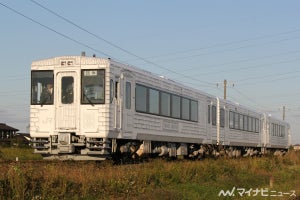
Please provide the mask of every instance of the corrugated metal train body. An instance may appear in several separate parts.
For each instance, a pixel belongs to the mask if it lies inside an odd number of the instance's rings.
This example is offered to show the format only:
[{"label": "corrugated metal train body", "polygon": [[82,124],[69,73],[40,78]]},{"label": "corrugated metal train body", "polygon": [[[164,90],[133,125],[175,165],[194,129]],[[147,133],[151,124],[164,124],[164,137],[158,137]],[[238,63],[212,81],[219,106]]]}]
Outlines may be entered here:
[{"label": "corrugated metal train body", "polygon": [[[289,124],[281,120],[275,119],[265,114],[229,101],[225,101],[196,89],[191,88],[143,70],[116,62],[110,59],[80,56],[64,56],[32,62],[32,73],[30,123],[30,132],[36,153],[40,153],[49,158],[76,159],[104,159],[118,152],[136,155],[143,155],[155,152],[160,155],[178,156],[189,156],[190,152],[197,154],[204,149],[211,151],[220,147],[227,149],[232,148],[244,151],[250,148],[265,152],[268,148],[285,149],[289,146],[290,132]],[[46,103],[42,101],[42,90],[53,83],[53,100]],[[65,100],[64,92],[67,83],[72,83],[72,100]],[[180,100],[180,108],[172,108],[175,103],[175,95]],[[145,92],[146,96],[137,95],[138,89]],[[162,104],[163,98],[167,103],[167,107],[163,108]],[[176,110],[181,112],[180,116],[174,118]],[[151,110],[153,105],[159,110]],[[185,105],[190,111],[184,110]]]}]

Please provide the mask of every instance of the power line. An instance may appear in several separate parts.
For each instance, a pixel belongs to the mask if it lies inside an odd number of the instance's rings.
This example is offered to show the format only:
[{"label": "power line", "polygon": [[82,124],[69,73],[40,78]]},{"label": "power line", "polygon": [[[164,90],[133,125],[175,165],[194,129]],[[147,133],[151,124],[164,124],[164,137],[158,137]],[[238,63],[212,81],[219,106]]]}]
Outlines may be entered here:
[{"label": "power line", "polygon": [[39,25],[50,31],[55,33],[63,37],[64,38],[69,40],[75,43],[85,47],[89,49],[102,54],[108,57],[114,58],[108,54],[107,54],[104,52],[94,48],[86,44],[68,36],[65,34],[61,33],[50,27],[43,24],[32,18],[27,16],[16,10],[0,2],[0,6],[1,5],[6,8],[15,13],[29,20],[34,23]]},{"label": "power line", "polygon": [[[189,50],[185,51],[181,51],[170,53],[165,54],[161,55],[151,56],[153,57],[147,57],[150,58],[164,57],[172,55],[181,54],[194,51],[205,50],[214,48],[218,47],[229,46],[235,44],[237,44],[252,41],[259,40],[267,38],[277,37],[278,36],[285,35],[298,32],[300,31],[300,29],[296,29],[288,31],[272,34],[264,35],[252,38],[250,38],[242,40],[228,42],[216,44],[213,44],[205,47],[194,49]],[[278,41],[281,42],[281,40]],[[296,38],[298,38],[297,36]]]},{"label": "power line", "polygon": [[224,73],[228,73],[232,71],[240,71],[250,69],[257,68],[268,67],[272,65],[278,64],[282,64],[295,62],[300,60],[300,58],[298,58],[294,59],[288,60],[276,62],[264,64],[260,64],[251,66],[239,67],[232,68],[230,69],[220,70],[212,72],[202,73],[199,75],[212,75]]},{"label": "power line", "polygon": [[[88,48],[94,51],[102,54],[112,58],[116,60],[118,60],[111,56],[88,45],[73,38],[57,31],[52,28],[41,23],[34,19],[29,17],[14,9],[2,3],[0,3],[0,5],[25,18],[47,29],[63,37],[76,43],[80,45]],[[179,72],[174,71],[162,66],[155,63],[151,61],[147,60],[128,51],[127,53],[129,53],[134,56],[144,61],[157,67],[173,73],[181,76],[187,78],[196,80],[194,78],[183,74],[177,73]],[[197,80],[199,82],[209,85],[213,85],[213,83]],[[115,45],[114,45],[115,47],[117,46]],[[124,49],[123,49],[123,50],[127,51]],[[113,44],[112,42],[111,45]],[[123,48],[118,48],[121,49]]]},{"label": "power line", "polygon": [[233,91],[234,90],[241,96],[248,101],[254,104],[255,107],[263,107],[261,106],[260,105],[260,104],[251,98],[244,94],[235,87],[233,87]]},{"label": "power line", "polygon": [[267,42],[260,44],[251,44],[239,47],[232,48],[223,50],[215,51],[204,53],[193,55],[181,57],[177,57],[172,59],[167,60],[169,61],[180,60],[192,58],[205,55],[210,55],[224,53],[235,51],[237,51],[246,48],[252,47],[263,46],[271,44],[283,42],[295,39],[300,39],[300,37],[295,37],[293,38],[283,39],[276,41]]},{"label": "power line", "polygon": [[[254,61],[262,59],[266,59],[275,57],[284,56],[292,54],[295,54],[300,53],[300,50],[296,50],[292,51],[276,54],[264,56],[261,56],[253,58],[248,58],[240,60],[231,61],[229,62],[216,64],[206,65],[206,67],[211,69],[212,68],[218,68],[227,65],[236,64],[241,63]],[[194,69],[194,67],[187,67],[185,71],[188,70]]]},{"label": "power line", "polygon": [[[158,64],[148,60],[119,46],[111,42],[96,34],[95,34],[70,20],[44,6],[36,1],[32,0],[29,0],[32,2],[45,10],[49,12],[68,23],[89,34],[98,39],[103,41],[108,44],[124,52],[141,60],[145,62],[146,63],[153,65],[159,68],[178,75],[182,76],[186,78],[192,79],[196,80],[194,78],[183,74],[179,73],[178,72],[162,66]],[[206,82],[204,81],[199,81],[197,78],[197,81],[208,85],[213,85],[213,83]]]}]

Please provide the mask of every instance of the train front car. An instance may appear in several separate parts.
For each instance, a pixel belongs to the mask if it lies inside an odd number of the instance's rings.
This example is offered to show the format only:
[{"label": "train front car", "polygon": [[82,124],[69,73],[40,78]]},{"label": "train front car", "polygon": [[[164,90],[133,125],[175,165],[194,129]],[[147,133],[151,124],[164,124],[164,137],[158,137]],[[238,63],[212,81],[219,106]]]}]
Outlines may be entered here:
[{"label": "train front car", "polygon": [[110,59],[104,59],[80,56],[68,56],[66,57],[58,57],[50,59],[37,61],[32,63],[31,72],[31,97],[30,120],[30,132],[35,153],[43,154],[44,158],[49,158],[83,160],[100,160],[104,159],[109,155],[110,149],[110,142],[106,139],[110,128],[110,122],[109,114],[112,110],[109,103],[110,99],[109,86],[110,63]]}]

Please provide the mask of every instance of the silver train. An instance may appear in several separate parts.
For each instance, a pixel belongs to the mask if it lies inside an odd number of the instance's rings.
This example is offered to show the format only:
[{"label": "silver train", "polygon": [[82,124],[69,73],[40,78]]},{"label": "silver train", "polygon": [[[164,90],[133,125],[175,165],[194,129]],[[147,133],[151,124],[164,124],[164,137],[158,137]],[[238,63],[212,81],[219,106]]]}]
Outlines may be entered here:
[{"label": "silver train", "polygon": [[287,122],[271,117],[268,114],[256,111],[229,101],[223,100],[193,88],[188,87],[163,77],[158,76],[146,71],[116,62],[110,59],[80,56],[62,56],[33,62],[31,68],[31,95],[30,118],[30,132],[35,153],[41,154],[47,159],[101,160],[114,157],[140,158],[146,156],[185,157],[196,158],[225,155],[231,157],[247,156],[270,153],[279,154],[287,150],[290,143],[290,127]]}]

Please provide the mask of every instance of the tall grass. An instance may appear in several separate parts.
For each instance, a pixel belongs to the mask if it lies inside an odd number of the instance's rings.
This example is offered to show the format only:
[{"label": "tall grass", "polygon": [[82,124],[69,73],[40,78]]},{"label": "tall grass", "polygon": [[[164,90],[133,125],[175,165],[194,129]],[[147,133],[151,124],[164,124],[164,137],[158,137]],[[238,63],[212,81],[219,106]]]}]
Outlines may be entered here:
[{"label": "tall grass", "polygon": [[[290,192],[290,190],[295,190],[297,196],[300,197],[300,154],[295,152],[291,152],[284,157],[270,157],[254,158],[232,159],[207,159],[203,161],[176,161],[168,162],[161,159],[156,159],[146,163],[131,165],[113,165],[106,162],[96,163],[98,162],[48,161],[40,161],[30,162],[22,160],[18,162],[9,162],[1,161],[0,166],[0,199],[223,199],[233,199],[228,197],[218,197],[220,190],[231,190],[233,187],[249,189],[264,188],[280,192]],[[254,199],[254,197],[245,195],[241,198],[236,192],[235,199]],[[263,197],[258,195],[255,199],[271,199],[271,197]],[[275,198],[278,199],[288,199],[289,196]],[[272,181],[272,189],[270,185],[270,178]]]}]

